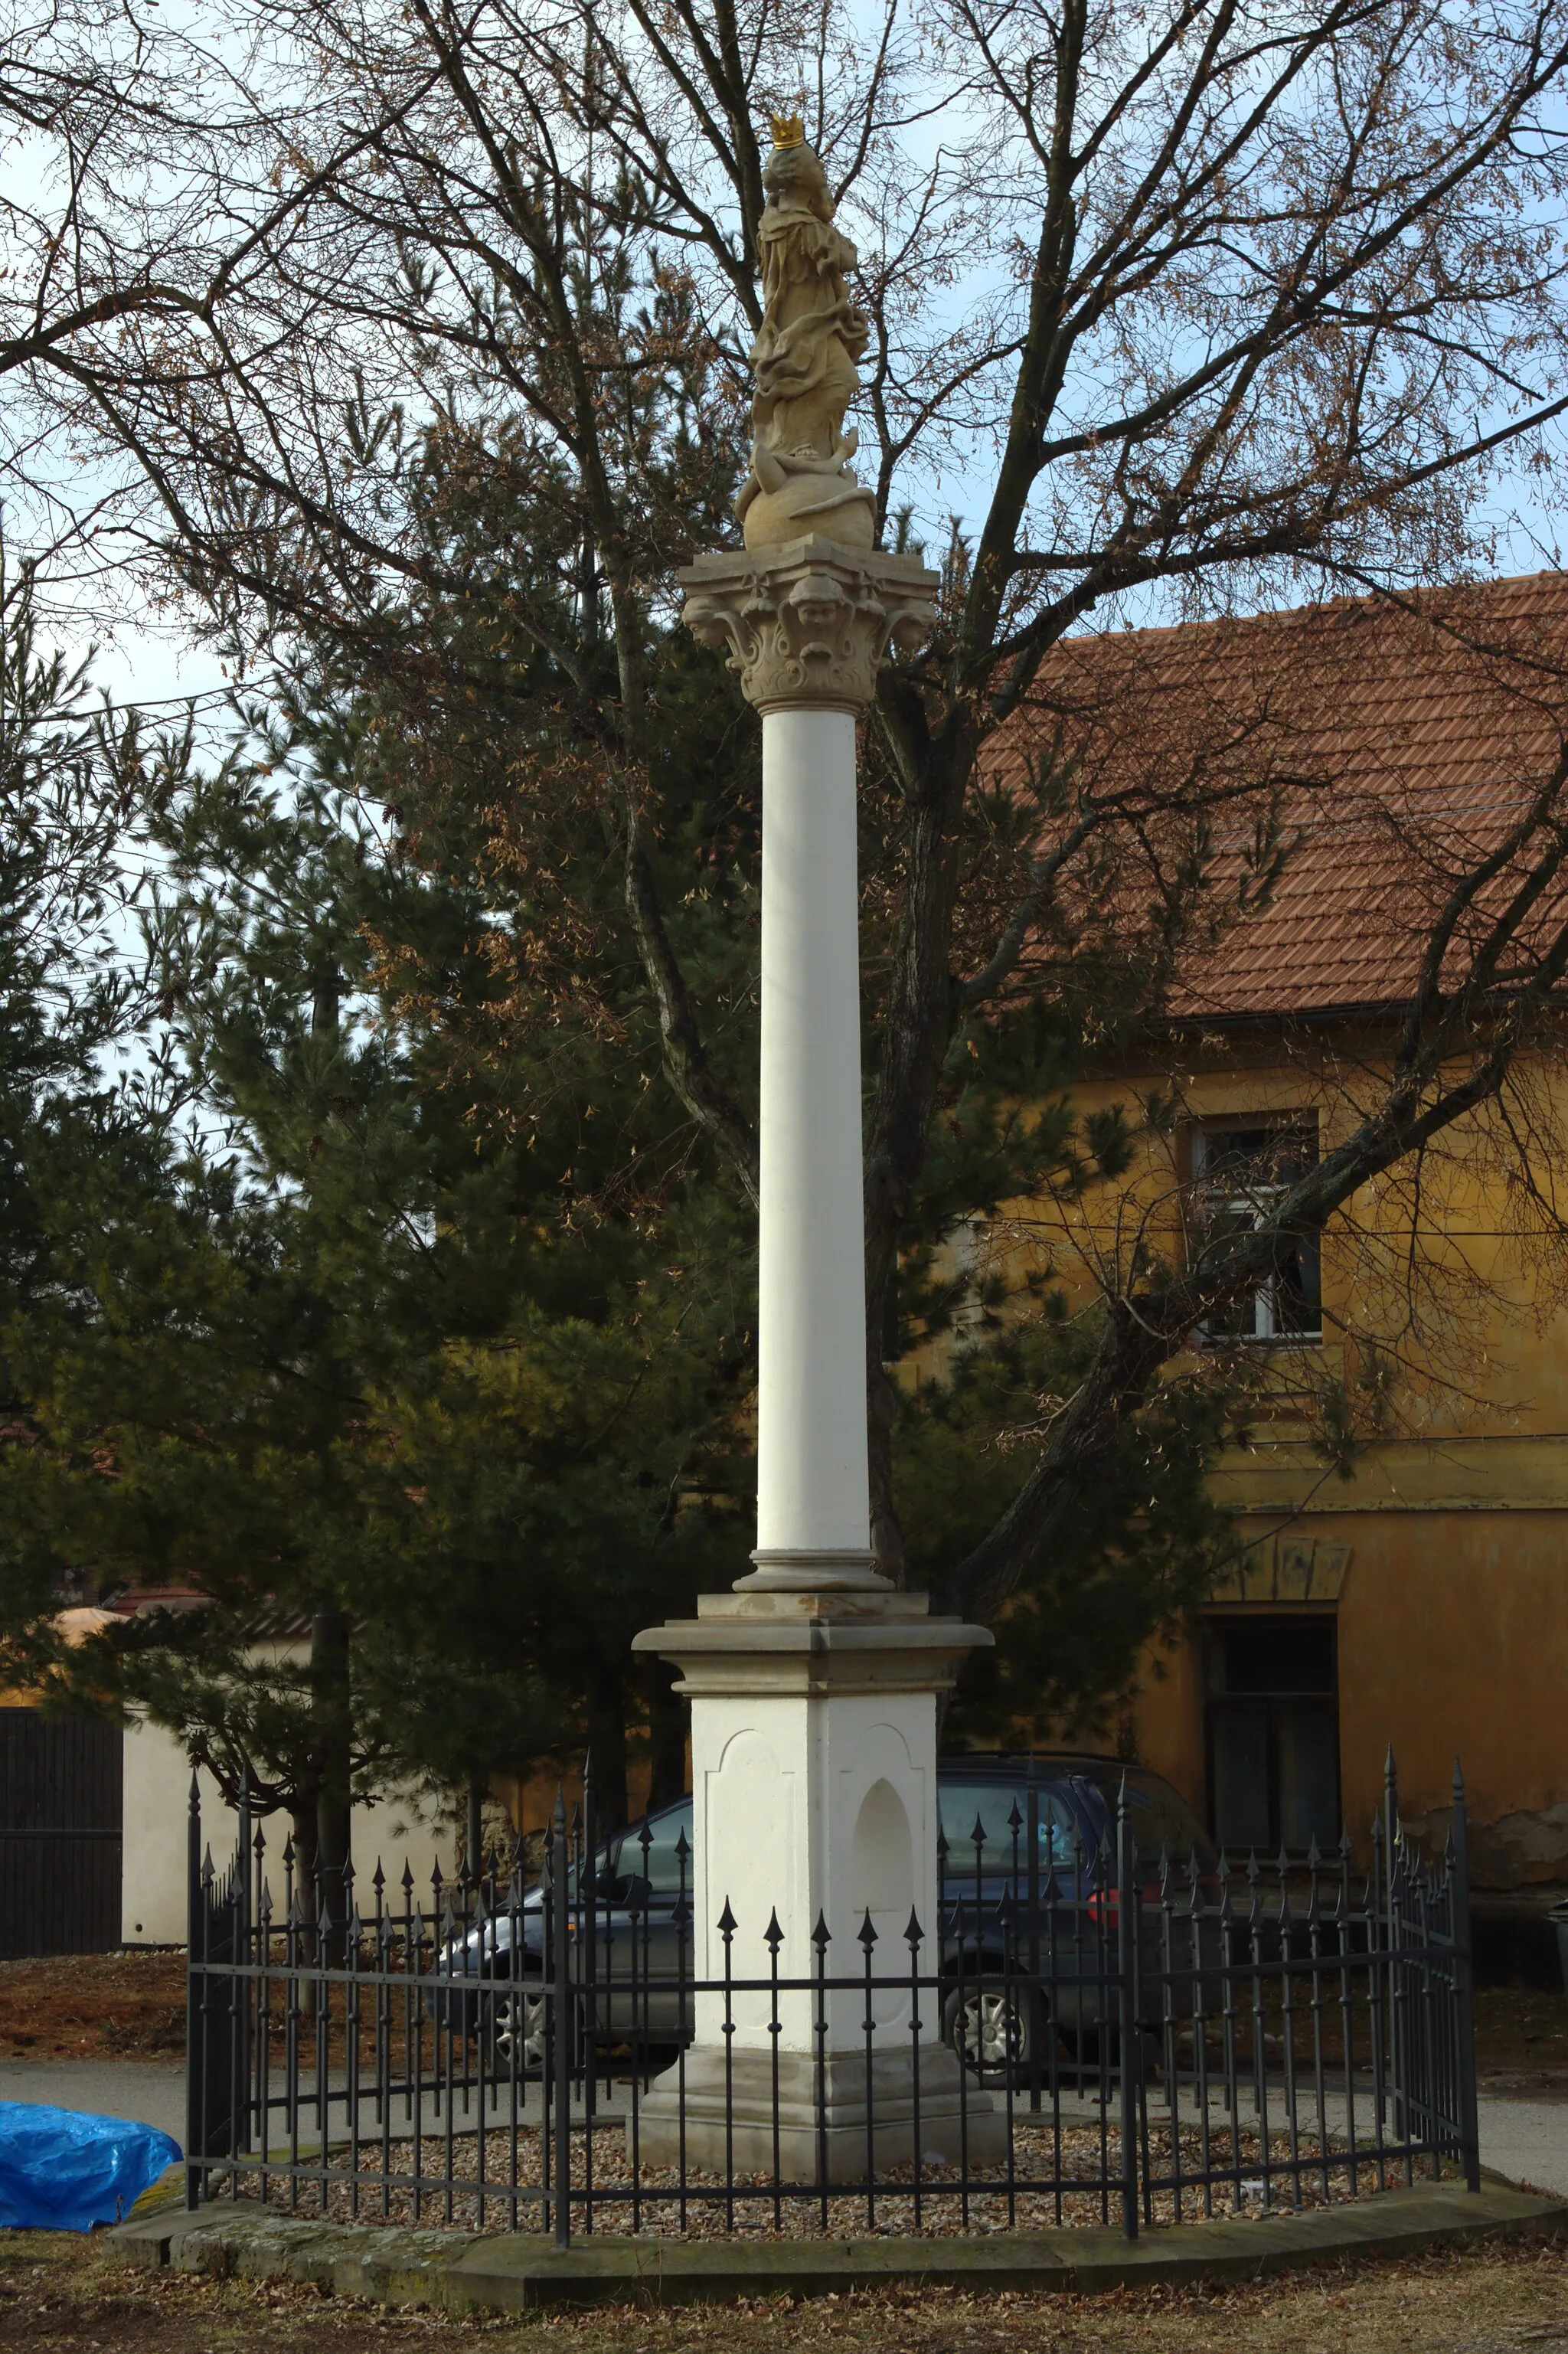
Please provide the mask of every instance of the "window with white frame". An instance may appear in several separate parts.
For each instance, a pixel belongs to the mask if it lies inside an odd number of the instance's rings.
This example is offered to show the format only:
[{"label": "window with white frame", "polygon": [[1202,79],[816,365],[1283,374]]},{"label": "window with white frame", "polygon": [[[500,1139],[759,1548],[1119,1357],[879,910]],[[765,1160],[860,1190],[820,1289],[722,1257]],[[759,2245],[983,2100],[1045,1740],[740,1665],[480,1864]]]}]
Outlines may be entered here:
[{"label": "window with white frame", "polygon": [[[1283,1193],[1318,1161],[1316,1119],[1294,1117],[1206,1122],[1193,1133],[1193,1208],[1191,1248],[1197,1263],[1235,1232],[1257,1229],[1274,1211]],[[1319,1239],[1316,1233],[1283,1237],[1272,1269],[1249,1294],[1203,1322],[1204,1337],[1265,1341],[1302,1341],[1322,1336]]]}]

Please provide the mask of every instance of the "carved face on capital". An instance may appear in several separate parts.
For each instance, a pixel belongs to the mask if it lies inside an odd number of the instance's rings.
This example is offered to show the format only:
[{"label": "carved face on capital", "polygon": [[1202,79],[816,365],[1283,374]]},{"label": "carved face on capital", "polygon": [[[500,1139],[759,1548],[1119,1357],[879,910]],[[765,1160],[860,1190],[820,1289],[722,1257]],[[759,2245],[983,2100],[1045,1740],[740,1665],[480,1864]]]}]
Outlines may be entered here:
[{"label": "carved face on capital", "polygon": [[772,202],[798,206],[809,210],[824,223],[832,223],[835,208],[830,196],[824,168],[811,146],[802,143],[771,149],[762,175],[764,187]]}]

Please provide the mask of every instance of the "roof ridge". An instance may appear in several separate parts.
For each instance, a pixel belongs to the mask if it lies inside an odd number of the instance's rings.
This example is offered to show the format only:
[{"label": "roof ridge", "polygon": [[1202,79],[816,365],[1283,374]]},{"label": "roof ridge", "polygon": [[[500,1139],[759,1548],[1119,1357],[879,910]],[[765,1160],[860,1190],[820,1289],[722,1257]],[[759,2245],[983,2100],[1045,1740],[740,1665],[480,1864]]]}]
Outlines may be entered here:
[{"label": "roof ridge", "polygon": [[1095,642],[1129,643],[1140,641],[1169,640],[1226,628],[1240,631],[1271,623],[1301,625],[1327,615],[1367,611],[1409,612],[1412,604],[1446,597],[1481,596],[1537,583],[1560,583],[1568,590],[1568,567],[1541,567],[1534,571],[1476,580],[1426,583],[1403,589],[1374,589],[1359,596],[1345,595],[1310,599],[1299,605],[1267,608],[1249,614],[1221,613],[1175,621],[1094,628],[1087,614],[1083,626],[1055,641],[1055,648],[1074,647]]}]

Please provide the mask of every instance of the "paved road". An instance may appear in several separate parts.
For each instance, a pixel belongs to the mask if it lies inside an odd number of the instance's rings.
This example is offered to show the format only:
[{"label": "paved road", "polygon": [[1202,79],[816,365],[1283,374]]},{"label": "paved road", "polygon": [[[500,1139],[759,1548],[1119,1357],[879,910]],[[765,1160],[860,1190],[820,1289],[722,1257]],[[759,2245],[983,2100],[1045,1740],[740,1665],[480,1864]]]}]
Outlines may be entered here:
[{"label": "paved road", "polygon": [[1533,2085],[1508,2091],[1482,2089],[1479,2102],[1481,2162],[1512,2180],[1568,2198],[1568,2084],[1537,2079]]},{"label": "paved road", "polygon": [[[146,2123],[166,2131],[184,2147],[185,2132],[185,2077],[183,2064],[56,2060],[0,2060],[0,2101],[38,2102]],[[446,2109],[427,2099],[420,2115],[420,2129],[427,2135],[445,2132]],[[360,2132],[373,2137],[379,2130],[372,2095],[361,2099]],[[413,2122],[396,2103],[391,2129],[393,2139],[412,2137]],[[620,2114],[600,2086],[596,2088],[595,2114],[605,2122]],[[465,2109],[459,2093],[453,2126],[458,2132],[472,2129],[474,2111]],[[331,2107],[331,2131],[346,2131],[342,2100]],[[302,2139],[312,2137],[308,2106],[302,2115]],[[536,2116],[537,2091],[530,2087],[529,2114]],[[274,2079],[274,2091],[282,2094],[283,2079]]]},{"label": "paved road", "polygon": [[[0,2100],[37,2101],[139,2120],[160,2127],[183,2143],[185,2131],[185,2072],[179,2064],[12,2059],[0,2062]],[[1534,2084],[1529,2090],[1484,2092],[1479,2104],[1482,2164],[1510,2179],[1568,2198],[1568,2085]],[[426,2112],[424,2129],[439,2128],[433,2114]],[[395,2129],[400,2137],[410,2129],[400,2118]],[[368,2105],[363,2130],[372,2129]]]},{"label": "paved road", "polygon": [[0,2060],[0,2101],[38,2102],[142,2122],[164,2130],[183,2145],[185,2129],[185,2085],[184,2064],[59,2060]]}]

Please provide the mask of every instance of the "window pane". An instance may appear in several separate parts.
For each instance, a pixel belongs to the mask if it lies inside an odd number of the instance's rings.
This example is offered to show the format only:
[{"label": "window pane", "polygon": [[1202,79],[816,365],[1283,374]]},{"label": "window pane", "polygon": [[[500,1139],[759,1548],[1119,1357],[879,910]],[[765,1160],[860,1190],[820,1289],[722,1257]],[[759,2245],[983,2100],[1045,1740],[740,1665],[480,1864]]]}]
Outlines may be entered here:
[{"label": "window pane", "polygon": [[1337,1730],[1335,1717],[1325,1710],[1294,1711],[1281,1716],[1279,1733],[1282,1837],[1287,1848],[1305,1850],[1315,1838],[1320,1849],[1332,1849],[1340,1837]]},{"label": "window pane", "polygon": [[1214,1688],[1233,1694],[1292,1693],[1334,1694],[1337,1686],[1335,1621],[1325,1615],[1307,1618],[1263,1617],[1250,1623],[1240,1619],[1213,1621]]},{"label": "window pane", "polygon": [[[938,1789],[939,1818],[948,1850],[945,1870],[949,1878],[975,1871],[974,1829],[978,1819],[986,1833],[980,1858],[982,1873],[988,1876],[1011,1875],[1013,1866],[1013,1837],[1010,1818],[1015,1803],[1020,1819],[1017,1854],[1020,1874],[1028,1872],[1028,1803],[1026,1787],[991,1783],[971,1785],[943,1783]],[[1061,1799],[1042,1789],[1038,1795],[1040,1861],[1042,1870],[1048,1860],[1062,1867],[1071,1861],[1076,1830],[1069,1810]]]},{"label": "window pane", "polygon": [[[1229,1236],[1254,1232],[1258,1222],[1258,1208],[1249,1203],[1205,1195],[1200,1199],[1192,1233],[1192,1257],[1195,1267],[1218,1262]],[[1252,1294],[1218,1310],[1204,1320],[1203,1331],[1212,1337],[1254,1338],[1266,1335],[1271,1327],[1266,1301],[1260,1294]]]},{"label": "window pane", "polygon": [[[635,1826],[624,1835],[614,1868],[621,1874],[647,1877],[652,1893],[674,1897],[683,1889],[689,1897],[692,1890],[692,1806],[689,1798],[649,1819],[646,1827],[651,1835],[646,1865],[642,1862],[641,1825]],[[683,1882],[678,1847],[683,1835],[686,1847]]]},{"label": "window pane", "polygon": [[1262,1124],[1248,1128],[1203,1129],[1199,1135],[1198,1172],[1203,1183],[1238,1192],[1256,1187],[1271,1188],[1293,1182],[1318,1162],[1316,1127],[1289,1123]]},{"label": "window pane", "polygon": [[1318,1236],[1296,1238],[1287,1245],[1275,1288],[1276,1322],[1278,1331],[1294,1334],[1319,1334],[1322,1328],[1319,1272],[1320,1249]]},{"label": "window pane", "polygon": [[1268,1720],[1266,1709],[1216,1708],[1213,1718],[1216,1833],[1222,1846],[1266,1849],[1271,1846],[1268,1799]]}]

